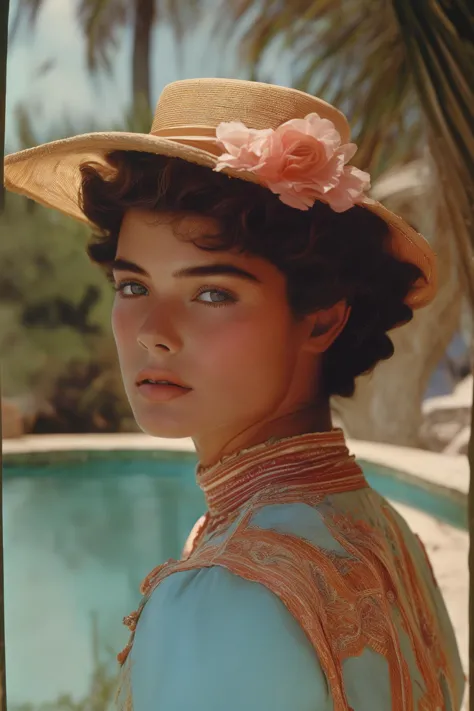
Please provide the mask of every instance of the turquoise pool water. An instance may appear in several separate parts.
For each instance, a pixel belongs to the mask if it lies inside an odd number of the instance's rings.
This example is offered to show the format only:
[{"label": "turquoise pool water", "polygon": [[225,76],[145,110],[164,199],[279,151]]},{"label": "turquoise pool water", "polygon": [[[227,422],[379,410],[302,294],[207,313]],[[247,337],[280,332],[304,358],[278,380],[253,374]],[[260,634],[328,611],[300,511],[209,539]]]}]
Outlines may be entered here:
[{"label": "turquoise pool water", "polygon": [[[87,452],[6,458],[4,469],[4,521],[7,691],[10,708],[30,702],[34,709],[66,692],[78,701],[87,691],[93,666],[91,619],[96,619],[99,654],[113,666],[113,656],[128,640],[127,630],[121,625],[121,618],[136,608],[140,598],[138,587],[144,576],[156,565],[168,558],[178,556],[189,531],[204,509],[203,495],[194,482],[195,457],[192,453],[134,452],[115,453]],[[361,462],[369,482],[386,497],[418,508],[460,528],[466,528],[467,514],[463,497],[454,493],[449,497],[430,491],[421,483],[417,486],[385,468]]]}]

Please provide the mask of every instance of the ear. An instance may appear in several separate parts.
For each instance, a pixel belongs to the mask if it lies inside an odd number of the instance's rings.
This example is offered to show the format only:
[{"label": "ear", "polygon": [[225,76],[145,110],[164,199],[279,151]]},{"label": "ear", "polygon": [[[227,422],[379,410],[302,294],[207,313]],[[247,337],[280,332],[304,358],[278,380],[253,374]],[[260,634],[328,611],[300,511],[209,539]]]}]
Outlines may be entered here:
[{"label": "ear", "polygon": [[315,354],[326,352],[346,326],[348,320],[351,312],[351,308],[344,299],[327,309],[322,309],[315,312],[309,317],[313,326],[307,343],[306,348]]}]

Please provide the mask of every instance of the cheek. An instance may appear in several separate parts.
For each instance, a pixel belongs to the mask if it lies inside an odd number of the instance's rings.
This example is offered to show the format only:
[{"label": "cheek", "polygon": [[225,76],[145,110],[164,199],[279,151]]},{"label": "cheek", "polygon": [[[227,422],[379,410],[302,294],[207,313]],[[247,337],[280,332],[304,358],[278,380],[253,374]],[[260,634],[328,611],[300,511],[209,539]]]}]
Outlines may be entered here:
[{"label": "cheek", "polygon": [[111,314],[111,322],[112,330],[119,355],[123,352],[126,347],[126,345],[132,343],[134,335],[132,331],[132,326],[133,322],[130,313],[127,313],[127,310],[122,308],[118,304],[113,306]]},{"label": "cheek", "polygon": [[212,379],[225,380],[226,385],[237,389],[244,381],[248,387],[252,385],[259,389],[264,388],[288,369],[291,359],[288,347],[288,326],[281,316],[273,314],[257,320],[237,321],[223,325],[212,337],[204,340],[202,346],[203,358],[199,359],[206,371]]}]

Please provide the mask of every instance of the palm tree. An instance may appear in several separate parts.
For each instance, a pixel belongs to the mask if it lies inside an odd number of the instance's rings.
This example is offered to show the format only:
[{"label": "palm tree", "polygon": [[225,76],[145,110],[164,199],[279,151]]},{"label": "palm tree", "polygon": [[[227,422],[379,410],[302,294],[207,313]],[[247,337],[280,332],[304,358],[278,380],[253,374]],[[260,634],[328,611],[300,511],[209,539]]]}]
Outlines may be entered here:
[{"label": "palm tree", "polygon": [[219,28],[231,34],[245,24],[241,52],[255,79],[261,78],[263,59],[281,42],[292,50],[295,87],[320,96],[340,107],[350,117],[359,149],[354,160],[376,178],[388,168],[421,157],[426,144],[430,147],[446,197],[446,205],[454,224],[460,271],[465,291],[474,305],[474,268],[469,257],[474,239],[471,229],[474,198],[474,140],[472,132],[474,104],[473,87],[474,51],[473,47],[474,23],[470,0],[419,0],[415,3],[404,0],[382,0],[376,4],[370,0],[260,0],[226,0],[221,6],[217,21]]},{"label": "palm tree", "polygon": [[[170,23],[174,30],[177,41],[181,40],[185,27],[192,23],[193,18],[197,17],[198,0],[122,0],[76,0],[76,16],[85,41],[85,48],[88,70],[93,74],[101,70],[111,73],[113,66],[113,57],[119,46],[120,35],[124,28],[129,26],[133,27],[132,54],[131,59],[132,75],[131,95],[133,99],[133,105],[140,114],[147,113],[146,122],[149,131],[149,116],[151,104],[151,65],[154,36],[153,31],[157,23]],[[45,5],[45,0],[18,0],[16,12],[13,18],[11,36],[14,37],[21,24],[26,23],[30,29],[34,29],[38,18]]]},{"label": "palm tree", "polygon": [[[372,0],[262,0],[257,3],[250,0],[226,0],[219,22],[230,23],[230,32],[241,22],[247,23],[243,54],[254,71],[254,78],[258,78],[262,60],[271,46],[282,39],[295,53],[295,86],[324,97],[340,106],[351,118],[356,130],[356,140],[360,147],[357,155],[359,164],[377,177],[389,162],[404,163],[419,155],[420,146],[427,146],[434,161],[438,186],[435,199],[451,226],[444,239],[451,238],[455,243],[458,273],[471,310],[474,306],[474,134],[474,19],[471,0],[381,0],[375,4]],[[471,544],[469,557],[470,579],[470,678],[474,680],[474,543]],[[474,407],[469,454],[471,481],[469,500],[469,527],[471,542],[474,534]],[[474,710],[474,694],[470,705]]]}]

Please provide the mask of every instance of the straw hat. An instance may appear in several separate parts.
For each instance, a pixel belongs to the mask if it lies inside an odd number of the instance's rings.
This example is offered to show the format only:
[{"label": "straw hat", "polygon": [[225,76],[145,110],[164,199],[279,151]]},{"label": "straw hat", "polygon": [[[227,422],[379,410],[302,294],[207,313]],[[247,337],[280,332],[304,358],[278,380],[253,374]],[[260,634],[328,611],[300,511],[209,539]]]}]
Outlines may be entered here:
[{"label": "straw hat", "polygon": [[[195,79],[174,82],[165,87],[158,101],[150,134],[123,132],[96,132],[55,141],[9,155],[5,160],[5,187],[84,222],[88,222],[81,209],[80,196],[81,177],[79,167],[84,162],[95,161],[107,166],[106,155],[113,150],[142,151],[181,159],[223,172],[230,176],[262,184],[276,192],[278,188],[268,182],[244,160],[240,165],[235,157],[240,151],[217,138],[224,125],[232,142],[232,129],[237,121],[252,139],[270,135],[288,121],[306,119],[316,116],[316,125],[327,131],[331,120],[333,133],[338,132],[341,146],[351,155],[354,150],[349,150],[350,128],[345,116],[333,106],[320,99],[294,89],[262,83],[227,79]],[[423,276],[407,298],[407,303],[414,309],[424,306],[432,300],[436,292],[436,273],[435,256],[425,239],[401,218],[361,192],[353,202],[380,216],[388,225],[392,239],[390,252],[401,261],[412,262],[422,270]],[[367,175],[353,168],[354,174]]]}]

